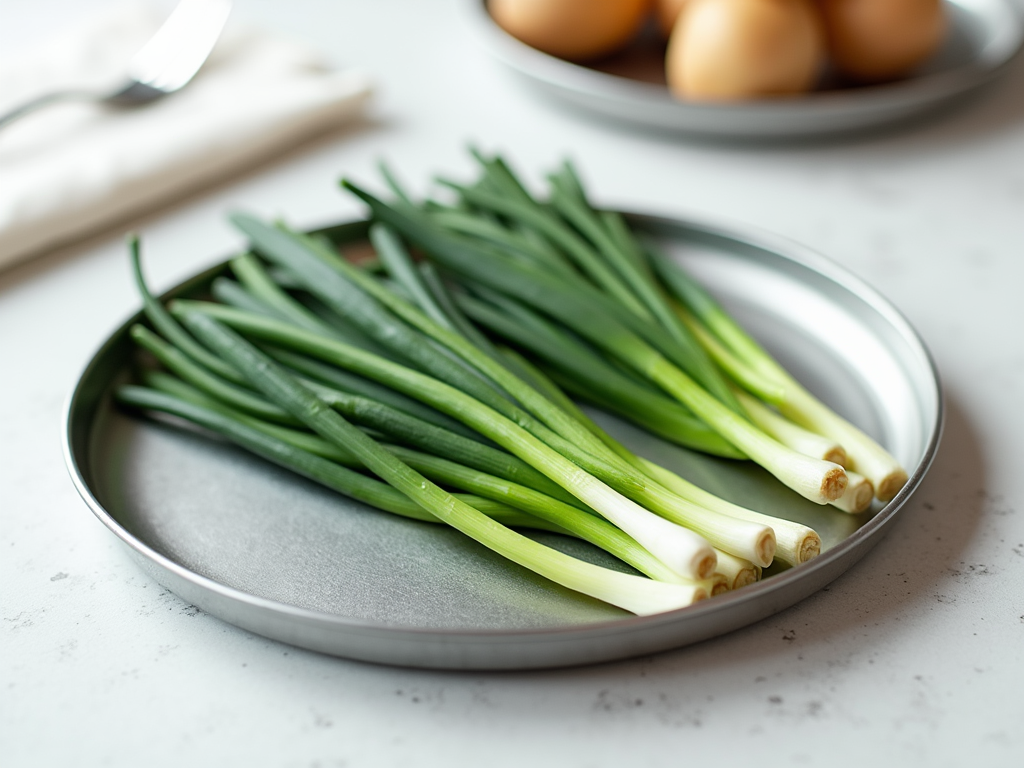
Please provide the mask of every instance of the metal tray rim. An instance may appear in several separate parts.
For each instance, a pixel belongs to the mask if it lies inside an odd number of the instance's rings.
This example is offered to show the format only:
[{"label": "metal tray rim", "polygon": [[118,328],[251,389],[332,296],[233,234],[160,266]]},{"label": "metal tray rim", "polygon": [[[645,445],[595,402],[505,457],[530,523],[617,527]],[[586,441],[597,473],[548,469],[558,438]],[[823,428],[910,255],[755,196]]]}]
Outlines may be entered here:
[{"label": "metal tray rim", "polygon": [[[1010,23],[1000,26],[993,41],[978,50],[973,60],[957,67],[902,80],[848,89],[815,92],[795,97],[733,103],[688,103],[670,98],[663,86],[603,72],[544,53],[520,41],[499,27],[488,14],[485,2],[477,0],[468,14],[475,32],[483,36],[489,53],[505,66],[570,104],[630,123],[685,133],[716,135],[724,138],[800,136],[844,131],[841,116],[871,111],[875,117],[863,122],[865,127],[907,116],[907,104],[921,109],[965,94],[995,79],[1021,52],[1024,41],[1024,19],[1020,10],[1005,0],[980,0]],[[721,122],[742,117],[747,120],[760,116],[782,117],[784,113],[796,120],[813,119],[825,111],[836,113],[822,127],[795,124],[785,129],[731,128]],[[977,9],[978,0],[945,0],[963,11],[982,15],[985,11]],[[627,107],[657,111],[657,118],[630,113]],[[612,99],[622,107],[613,111]]]},{"label": "metal tray rim", "polygon": [[[135,553],[167,573],[213,595],[262,612],[351,633],[451,642],[544,644],[553,641],[590,639],[628,634],[638,630],[660,628],[726,611],[730,607],[765,601],[771,595],[792,590],[795,583],[814,581],[813,575],[836,568],[836,562],[859,559],[878,539],[922,480],[935,457],[942,432],[944,405],[937,368],[924,342],[903,314],[877,291],[832,260],[789,239],[750,227],[682,217],[627,213],[631,219],[711,233],[765,249],[782,258],[808,268],[842,286],[881,313],[921,353],[928,366],[934,387],[935,407],[922,457],[904,488],[867,523],[814,560],[746,588],[682,609],[646,617],[632,616],[568,627],[551,627],[524,629],[438,629],[374,623],[307,609],[244,592],[197,573],[163,555],[127,531],[96,498],[88,484],[74,450],[75,416],[84,383],[102,355],[142,314],[141,309],[122,323],[104,340],[87,362],[65,402],[62,447],[65,462],[78,493],[103,525]],[[209,279],[224,268],[225,261],[187,279],[162,294],[163,299]],[[785,600],[785,608],[807,596]],[[607,660],[599,655],[578,663]],[[826,580],[825,584],[845,571],[845,567]],[[474,665],[470,668],[495,668],[491,665]],[[550,665],[529,664],[521,668]],[[357,220],[345,224],[363,224]]]}]

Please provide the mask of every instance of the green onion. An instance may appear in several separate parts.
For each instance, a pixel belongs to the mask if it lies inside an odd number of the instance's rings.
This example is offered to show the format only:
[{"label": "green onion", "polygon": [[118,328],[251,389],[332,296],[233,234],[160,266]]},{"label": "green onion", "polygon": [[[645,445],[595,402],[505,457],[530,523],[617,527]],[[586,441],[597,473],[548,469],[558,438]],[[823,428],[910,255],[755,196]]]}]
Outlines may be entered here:
[{"label": "green onion", "polygon": [[737,398],[752,421],[766,433],[800,453],[845,466],[847,459],[845,449],[836,441],[802,428],[786,419],[765,405],[762,401],[738,390]]},{"label": "green onion", "polygon": [[[478,433],[469,431],[471,438],[455,433],[380,402],[337,390],[300,377],[304,384],[330,405],[351,420],[400,442],[440,452],[474,467],[521,483],[571,504],[579,502],[559,486],[518,458],[480,442]],[[249,415],[284,423],[295,423],[294,416],[251,392],[223,380],[206,370],[142,326],[136,325],[131,330],[132,339],[155,355],[163,364],[206,394]],[[271,350],[270,354],[287,362],[303,365],[301,356]]]},{"label": "green onion", "polygon": [[219,305],[178,300],[171,308],[175,316],[206,316],[275,344],[287,346],[372,378],[426,403],[474,428],[529,464],[630,535],[676,573],[699,581],[713,572],[715,560],[711,548],[699,536],[684,528],[659,518],[583,470],[556,451],[492,409],[451,386],[425,375],[339,342],[266,318]]},{"label": "green onion", "polygon": [[593,252],[584,239],[563,225],[551,214],[521,201],[477,189],[465,187],[449,182],[442,182],[454,189],[469,202],[510,217],[537,230],[571,257],[582,272],[589,276],[595,283],[633,312],[642,317],[649,316],[645,308],[602,261]]},{"label": "green onion", "polygon": [[[251,257],[245,260],[243,269],[248,274],[248,283],[260,283],[260,297],[255,296],[237,283],[222,277],[216,278],[212,286],[214,296],[225,303],[249,311],[285,320],[292,319],[299,326],[318,332],[336,336],[343,341],[378,354],[384,351],[375,345],[362,343],[362,339],[351,339],[349,334],[339,333],[337,328],[328,323],[306,317],[307,309],[289,295],[276,283],[256,260]],[[346,392],[370,398],[440,427],[474,439],[479,437],[458,422],[376,383],[309,359],[283,351],[274,351],[275,356],[289,366],[323,383]],[[233,266],[239,266],[238,260],[233,260]]]},{"label": "green onion", "polygon": [[294,323],[300,327],[320,333],[331,333],[331,327],[310,310],[288,296],[266,272],[253,254],[245,254],[230,261],[231,269],[245,287],[259,300],[268,306],[276,316]]},{"label": "green onion", "polygon": [[[629,537],[599,517],[571,506],[528,487],[437,456],[403,447],[384,444],[384,448],[414,469],[433,481],[471,492],[481,499],[497,502],[499,506],[483,506],[476,502],[471,505],[506,524],[536,528],[577,536],[605,550],[652,578],[673,583],[690,583],[672,572]],[[264,456],[266,452],[250,439],[246,442],[239,439],[238,424],[257,430],[270,438],[284,442],[298,450],[335,461],[349,468],[362,468],[361,464],[352,452],[332,444],[317,435],[263,421],[219,403],[177,378],[155,371],[145,373],[144,379],[150,387],[172,397],[173,401],[150,401],[147,407],[180,416],[225,435]],[[375,504],[376,498],[348,487],[357,480],[342,485],[336,477],[328,485],[354,498]],[[400,495],[403,511],[413,502],[388,487],[389,496]],[[420,517],[432,521],[437,520],[416,507]],[[359,477],[359,488],[376,488]],[[182,401],[202,410],[198,411],[181,406]],[[278,446],[272,457],[278,457],[284,450]],[[125,401],[139,402],[137,393]],[[384,509],[391,510],[394,506],[390,499]]]},{"label": "green onion", "polygon": [[[702,505],[721,514],[754,523],[759,523],[770,526],[775,533],[776,545],[775,556],[792,565],[803,563],[817,556],[821,550],[821,539],[814,530],[804,525],[780,518],[770,516],[739,506],[713,495],[666,469],[649,461],[642,460],[652,477],[677,494],[695,504]],[[756,558],[745,558],[754,561]]]},{"label": "green onion", "polygon": [[497,478],[436,456],[395,446],[385,446],[388,450],[410,466],[435,481],[463,489],[482,497],[499,501],[532,514],[578,536],[607,551],[653,579],[674,583],[687,583],[691,580],[681,578],[623,532],[600,517],[579,510],[527,487]]},{"label": "green onion", "polygon": [[295,419],[287,411],[256,396],[249,390],[230,383],[209,372],[178,349],[168,344],[142,325],[133,325],[130,330],[130,335],[135,342],[150,352],[164,365],[185,380],[214,397],[243,411],[263,418],[286,423],[295,423]]},{"label": "green onion", "polygon": [[[493,362],[457,334],[447,330],[375,282],[373,278],[339,259],[319,243],[275,227],[271,227],[250,216],[235,213],[232,221],[249,236],[260,251],[293,271],[311,291],[337,311],[343,313],[379,342],[393,348],[415,363],[425,372],[463,391],[529,431],[604,481],[621,490],[626,490],[643,484],[643,476],[627,467],[615,467],[541,424],[503,395],[502,389],[490,376],[496,372],[505,377],[509,373],[500,365],[470,365],[452,351],[451,338],[465,344],[472,353],[489,364]],[[415,309],[412,317],[424,324],[417,330],[406,324],[409,315],[398,316],[388,313],[397,307]],[[425,328],[432,330],[431,336],[420,333]],[[444,346],[436,344],[439,338],[444,339]]]},{"label": "green onion", "polygon": [[830,504],[845,512],[852,514],[861,514],[870,508],[874,494],[874,488],[871,482],[865,477],[851,470],[847,470],[849,482],[843,495]]},{"label": "green onion", "polygon": [[438,225],[464,235],[475,237],[508,254],[545,265],[568,277],[578,276],[574,268],[562,259],[556,250],[549,247],[545,247],[546,243],[538,238],[532,238],[525,232],[507,229],[494,222],[483,219],[474,214],[448,209],[443,209],[430,212],[430,219]]},{"label": "green onion", "polygon": [[369,205],[378,218],[394,226],[420,245],[437,261],[498,291],[510,294],[543,310],[646,376],[696,413],[725,439],[797,492],[816,503],[824,504],[842,495],[847,481],[841,466],[802,455],[778,443],[711,394],[642,339],[605,312],[606,303],[601,295],[562,281],[550,274],[524,268],[521,264],[495,257],[482,262],[465,242],[430,227],[424,220],[393,208],[348,182],[342,182]]},{"label": "green onion", "polygon": [[478,441],[482,440],[479,434],[467,428],[459,422],[413,399],[402,395],[373,381],[322,363],[316,360],[281,349],[271,349],[269,353],[288,367],[308,378],[342,391],[377,401],[430,424]]},{"label": "green onion", "polygon": [[[451,350],[513,396],[528,409],[573,443],[568,445],[556,435],[546,437],[547,443],[636,502],[649,508],[661,516],[699,534],[715,546],[764,566],[771,564],[776,545],[772,529],[763,523],[737,519],[706,510],[656,485],[633,487],[621,484],[617,472],[632,472],[632,466],[585,427],[524,382],[510,373],[507,368],[482,352],[462,336],[436,323],[425,314],[367,276],[337,261],[331,253],[319,252],[322,262],[334,264],[340,273],[350,277],[354,284],[412,326]],[[259,233],[258,225],[250,220],[245,223],[249,231]],[[610,469],[606,469],[603,458],[612,462]],[[274,247],[279,251],[285,250],[281,243]],[[385,246],[394,249],[394,242]],[[289,252],[298,244],[292,243]],[[314,250],[315,244],[307,243]]]},{"label": "green onion", "polygon": [[756,582],[761,578],[762,569],[751,562],[718,550],[718,564],[715,575],[721,575],[730,590],[738,589]]},{"label": "green onion", "polygon": [[133,235],[129,239],[129,251],[136,287],[142,297],[144,313],[153,326],[185,354],[199,362],[206,368],[236,383],[242,383],[240,375],[233,369],[200,345],[169,316],[161,303],[152,295],[143,276],[141,264],[141,245],[138,237]]},{"label": "green onion", "polygon": [[[178,299],[165,310],[143,283],[137,239],[131,243],[135,276],[152,329],[134,326],[130,336],[176,378],[146,364],[137,370],[148,387],[122,386],[116,396],[124,405],[191,421],[285,467],[381,509],[453,527],[496,552],[560,584],[639,614],[664,611],[755,582],[775,558],[793,567],[818,555],[822,541],[811,528],[730,503],[634,453],[599,426],[574,400],[587,401],[681,445],[728,458],[753,460],[807,499],[855,514],[896,493],[907,475],[884,449],[810,395],[684,271],[633,232],[623,215],[592,206],[579,176],[569,162],[548,177],[548,198],[535,198],[503,159],[473,152],[483,172],[471,185],[441,181],[457,193],[456,203],[415,202],[386,167],[381,169],[396,199],[389,204],[345,180],[343,186],[371,207],[373,222],[308,235],[240,213],[230,219],[250,239],[250,250],[229,263],[238,282],[219,276],[210,286],[219,303]],[[514,532],[509,524],[573,535],[601,548],[648,578],[589,565]],[[377,255],[363,267],[347,262],[336,248],[366,233]]]},{"label": "green onion", "polygon": [[413,262],[398,240],[394,231],[383,225],[377,224],[370,228],[370,239],[388,271],[412,296],[416,304],[435,321],[450,329],[454,328],[453,324],[446,313],[439,307],[432,294],[422,279]]},{"label": "green onion", "polygon": [[[386,484],[297,447],[293,442],[302,442],[302,437],[320,440],[312,435],[258,421],[258,426],[247,424],[239,413],[233,418],[209,407],[204,407],[158,390],[129,385],[117,388],[116,395],[118,402],[134,408],[164,412],[185,419],[224,436],[255,454],[356,500],[398,515],[427,522],[440,522],[438,518],[400,492]],[[506,525],[565,532],[563,529],[506,504],[473,495],[460,495],[463,501]],[[340,452],[347,462],[359,464],[351,453]],[[275,435],[275,429],[290,435],[287,441]]]},{"label": "green onion", "polygon": [[665,438],[682,445],[725,457],[740,458],[744,456],[678,402],[669,398],[658,390],[638,383],[580,341],[570,338],[567,333],[528,308],[509,299],[497,307],[460,293],[455,299],[469,317],[490,331],[499,335],[541,357],[561,385],[570,389],[574,394],[646,426]]},{"label": "green onion", "polygon": [[537,543],[499,524],[429,481],[350,424],[235,332],[203,312],[186,310],[180,316],[189,329],[229,362],[266,395],[328,441],[352,451],[368,469],[438,518],[507,558],[567,587],[639,614],[656,613],[688,605],[704,593],[701,587],[665,583],[613,571],[580,561]]},{"label": "green onion", "polygon": [[222,276],[214,279],[211,285],[211,294],[220,302],[253,312],[280,317],[280,315],[273,310],[234,280]]},{"label": "green onion", "polygon": [[883,502],[891,500],[907,481],[908,475],[898,461],[873,439],[838,415],[812,395],[780,365],[700,286],[678,265],[652,250],[652,263],[667,285],[688,310],[730,353],[735,366],[742,366],[743,372],[734,379],[754,394],[764,397],[767,390],[776,392],[771,401],[787,419],[809,430],[831,438],[842,445],[847,455],[848,468],[864,476],[873,484],[876,497]]}]

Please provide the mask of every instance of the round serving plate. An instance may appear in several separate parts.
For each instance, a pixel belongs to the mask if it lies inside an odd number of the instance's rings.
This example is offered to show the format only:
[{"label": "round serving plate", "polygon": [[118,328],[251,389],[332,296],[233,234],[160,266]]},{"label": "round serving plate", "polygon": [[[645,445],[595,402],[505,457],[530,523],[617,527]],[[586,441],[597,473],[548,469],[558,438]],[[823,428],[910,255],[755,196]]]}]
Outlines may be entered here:
[{"label": "round serving plate", "polygon": [[889,83],[861,87],[825,88],[805,95],[730,103],[686,102],[672,98],[664,83],[663,58],[657,51],[658,41],[640,44],[590,66],[577,65],[540,52],[507,34],[490,18],[484,2],[469,2],[471,25],[491,53],[547,100],[602,118],[632,126],[716,139],[743,140],[801,138],[850,133],[895,123],[931,111],[978,90],[1002,72],[1024,43],[1024,22],[1020,8],[1008,0],[947,0],[949,32],[941,49],[909,77]]},{"label": "round serving plate", "polygon": [[[738,503],[813,526],[824,541],[820,557],[789,570],[769,569],[761,582],[684,609],[640,618],[557,586],[501,558],[448,527],[396,517],[349,500],[185,425],[122,412],[113,403],[112,390],[131,378],[135,353],[127,330],[143,316],[132,317],[106,340],[86,367],[67,404],[64,450],[71,476],[87,505],[156,581],[208,613],[255,633],[316,651],[375,662],[450,669],[527,669],[593,663],[675,648],[740,628],[796,603],[849,569],[880,539],[921,482],[938,446],[943,407],[936,372],[924,344],[900,313],[878,293],[829,260],[787,241],[728,226],[634,214],[629,220],[683,264],[815,394],[888,447],[910,472],[910,481],[890,503],[855,517],[801,499],[753,464],[712,458],[671,445],[625,423],[595,412],[594,416],[635,451]],[[553,534],[534,534],[548,544],[609,567],[623,567],[589,545]],[[321,230],[342,246],[364,247],[366,221]],[[200,295],[225,264],[190,279],[163,296]]]}]

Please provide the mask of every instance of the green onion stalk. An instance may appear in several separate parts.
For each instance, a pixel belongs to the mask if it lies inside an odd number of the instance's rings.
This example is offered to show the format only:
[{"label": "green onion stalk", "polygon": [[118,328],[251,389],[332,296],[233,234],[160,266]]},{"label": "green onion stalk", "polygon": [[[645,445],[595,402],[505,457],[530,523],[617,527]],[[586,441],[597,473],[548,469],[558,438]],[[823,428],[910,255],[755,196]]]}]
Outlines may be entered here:
[{"label": "green onion stalk", "polygon": [[583,285],[575,285],[546,272],[529,268],[494,253],[484,260],[471,243],[431,227],[425,219],[387,205],[369,193],[348,182],[342,183],[368,204],[376,217],[395,227],[447,268],[466,275],[497,291],[511,295],[548,313],[648,378],[697,414],[730,443],[802,495],[818,503],[825,503],[841,496],[846,484],[846,476],[842,466],[803,455],[772,439],[743,416],[714,396],[642,338],[605,311],[610,307],[605,296]]},{"label": "green onion stalk", "polygon": [[178,315],[189,330],[233,365],[270,399],[290,412],[312,430],[328,441],[353,452],[366,468],[413,500],[429,512],[473,539],[513,561],[567,587],[639,614],[657,613],[692,604],[696,587],[661,582],[621,573],[580,561],[536,542],[496,522],[428,480],[349,423],[265,355],[225,325],[203,312],[185,309]]},{"label": "green onion stalk", "polygon": [[[637,471],[636,467],[623,459],[621,446],[614,444],[619,453],[597,438],[593,432],[510,371],[504,363],[491,357],[463,335],[435,321],[419,308],[397,295],[371,276],[346,263],[314,241],[278,228],[269,228],[251,217],[236,214],[232,219],[251,237],[262,254],[287,266],[313,290],[320,290],[326,299],[336,300],[327,293],[329,284],[321,269],[309,270],[308,265],[333,267],[337,275],[351,282],[344,290],[359,290],[363,302],[378,301],[380,308],[394,313],[394,322],[404,322],[450,350],[512,396],[528,412],[539,418],[558,439],[552,442],[547,431],[530,430],[558,450],[567,441],[581,450],[576,456],[592,456],[626,474]],[[775,549],[774,533],[762,522],[743,521],[716,514],[678,497],[656,483],[645,481],[643,485],[617,488],[626,496],[672,521],[695,531],[716,546],[765,566],[771,563]],[[376,240],[387,251],[393,251],[396,241],[383,239],[384,231],[379,231]],[[398,254],[390,253],[385,262],[394,260]],[[594,470],[592,465],[583,465],[586,470]],[[520,416],[520,424],[528,422]]]},{"label": "green onion stalk", "polygon": [[714,572],[715,553],[702,538],[687,529],[660,518],[611,488],[505,417],[461,391],[431,377],[340,342],[273,319],[216,304],[178,300],[171,305],[171,313],[178,319],[204,317],[251,336],[319,358],[385,384],[408,396],[418,399],[472,427],[526,462],[627,533],[679,575],[701,581]]},{"label": "green onion stalk", "polygon": [[[669,584],[592,565],[535,542],[488,517],[469,503],[471,498],[454,496],[420,475],[330,409],[271,360],[226,327],[196,312],[185,316],[187,328],[243,373],[254,385],[329,442],[355,455],[360,462],[426,513],[446,523],[507,558],[555,582],[640,615],[682,608],[708,595],[701,585]],[[260,433],[237,424],[234,429],[236,439],[259,453],[285,455],[294,463],[298,454],[283,442],[270,440]],[[292,467],[309,476],[339,476],[343,467],[307,453],[302,464]],[[137,389],[123,388],[119,395],[122,401],[142,407],[155,407],[154,402]],[[400,514],[408,508],[391,503],[379,491],[366,499],[377,507],[387,505]]]},{"label": "green onion stalk", "polygon": [[783,416],[806,429],[832,439],[842,445],[847,455],[846,466],[871,481],[876,497],[883,502],[890,501],[908,480],[907,472],[894,457],[873,439],[841,417],[807,391],[700,286],[675,262],[651,248],[652,264],[686,311],[679,314],[695,328],[702,327],[698,339],[703,340],[705,349],[739,385],[776,407]]},{"label": "green onion stalk", "polygon": [[[128,386],[118,393],[121,402],[140,408],[167,413],[184,418],[220,434],[281,465],[305,475],[353,498],[405,516],[432,522],[439,521],[390,487],[361,475],[335,470],[326,473],[309,469],[308,453],[334,462],[349,470],[361,470],[362,464],[350,450],[332,444],[315,434],[269,422],[226,405],[180,379],[160,371],[145,371],[142,378],[146,387]],[[469,504],[505,525],[534,528],[575,536],[603,549],[651,578],[672,583],[689,584],[694,582],[677,576],[628,536],[601,518],[522,485],[434,455],[397,445],[382,443],[384,448],[432,481],[473,494]],[[399,510],[394,509],[396,493],[400,498]],[[704,585],[710,592],[715,585],[707,581]],[[262,434],[262,438],[252,437],[253,429]],[[374,494],[384,494],[385,499],[378,499]],[[408,512],[411,504],[416,514]]]},{"label": "green onion stalk", "polygon": [[[501,158],[485,158],[477,151],[473,152],[484,169],[483,179],[474,187],[452,185],[466,202],[474,199],[481,210],[494,210],[495,203],[485,195],[504,190],[515,202],[498,202],[509,219],[524,216],[515,208],[529,207],[531,216],[548,214],[548,229],[555,214],[561,214],[562,222],[588,242],[594,253],[613,269],[650,314],[685,348],[699,347],[736,383],[780,410],[785,421],[775,420],[773,411],[755,416],[745,409],[745,414],[772,437],[800,452],[832,461],[863,473],[876,489],[879,500],[888,501],[907,480],[906,473],[884,449],[811,396],[754,342],[678,265],[640,241],[632,234],[619,213],[596,210],[588,201],[582,183],[569,162],[549,177],[551,193],[546,206],[534,201]],[[852,499],[863,495],[863,480],[858,480],[856,489],[844,490],[840,507],[848,510]],[[718,382],[708,379],[703,364],[697,381],[719,396]],[[679,312],[679,301],[699,314],[708,328]],[[825,441],[821,446],[815,446],[809,432],[821,433]],[[848,446],[857,456],[846,462],[844,446]],[[792,422],[805,427],[802,435]],[[736,406],[726,398],[722,398],[727,405]]]}]

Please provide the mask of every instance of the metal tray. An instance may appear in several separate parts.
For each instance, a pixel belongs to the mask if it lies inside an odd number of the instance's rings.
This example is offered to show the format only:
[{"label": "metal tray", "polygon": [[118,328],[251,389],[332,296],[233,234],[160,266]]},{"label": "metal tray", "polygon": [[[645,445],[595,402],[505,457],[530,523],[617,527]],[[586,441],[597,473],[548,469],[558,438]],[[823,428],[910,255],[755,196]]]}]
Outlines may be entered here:
[{"label": "metal tray", "polygon": [[510,36],[494,23],[482,2],[470,3],[470,23],[489,51],[540,94],[561,105],[630,126],[725,140],[779,140],[850,133],[895,123],[940,107],[979,89],[1002,72],[1024,42],[1024,18],[1010,0],[947,0],[951,30],[942,48],[910,77],[886,84],[860,87],[832,88],[827,72],[821,89],[807,95],[724,104],[688,103],[673,99],[664,84],[663,59],[656,41],[641,42],[621,53],[585,67],[544,54]]},{"label": "metal tray", "polygon": [[[822,535],[824,554],[805,565],[771,574],[760,583],[669,614],[638,618],[551,584],[442,526],[400,519],[350,501],[196,431],[120,413],[111,403],[112,388],[131,376],[133,353],[127,330],[138,314],[108,338],[87,366],[67,403],[64,451],[71,476],[87,504],[152,578],[209,614],[262,635],[321,652],[370,661],[424,667],[468,669],[524,669],[583,664],[650,653],[706,639],[747,625],[796,603],[846,571],[880,539],[922,479],[936,451],[941,429],[942,404],[936,373],[926,348],[904,318],[881,296],[835,264],[786,240],[689,221],[633,215],[631,222],[654,236],[730,308],[811,390],[889,447],[911,472],[910,482],[888,505],[856,518],[803,500],[751,463],[719,460],[671,446],[615,419],[599,415],[604,424],[640,453],[737,502],[812,525]],[[588,545],[546,533],[543,540],[598,563],[611,560]],[[200,293],[223,265],[187,281],[166,296]],[[342,243],[363,241],[365,221],[331,228],[330,234]]]}]

